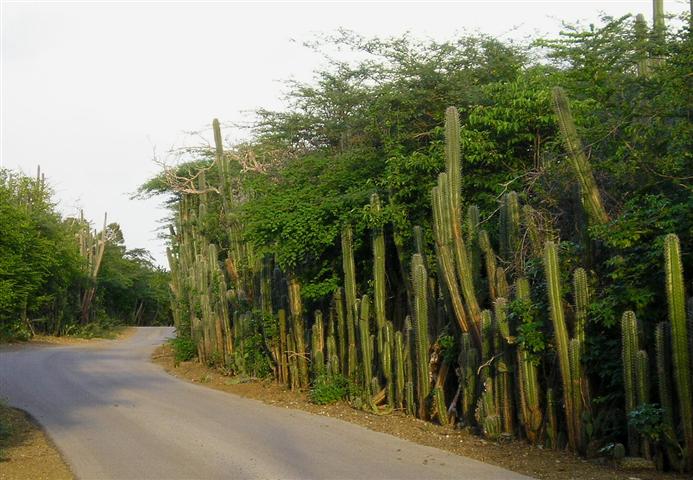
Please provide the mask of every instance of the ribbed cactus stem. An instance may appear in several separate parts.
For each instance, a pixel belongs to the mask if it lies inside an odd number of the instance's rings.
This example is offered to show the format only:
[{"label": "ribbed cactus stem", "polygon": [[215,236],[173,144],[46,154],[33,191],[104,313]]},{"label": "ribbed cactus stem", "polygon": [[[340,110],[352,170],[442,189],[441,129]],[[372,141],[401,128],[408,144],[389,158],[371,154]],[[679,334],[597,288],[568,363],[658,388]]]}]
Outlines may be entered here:
[{"label": "ribbed cactus stem", "polygon": [[482,319],[481,330],[482,334],[481,351],[481,360],[483,368],[480,372],[480,378],[483,383],[490,376],[491,364],[490,364],[493,353],[493,346],[494,328],[492,316],[490,310],[484,310],[482,313]]},{"label": "ribbed cactus stem", "polygon": [[290,309],[295,350],[294,354],[297,358],[298,378],[299,382],[298,384],[300,388],[308,387],[309,383],[308,362],[306,355],[303,310],[300,284],[298,280],[295,276],[291,275],[288,280],[288,288]]},{"label": "ribbed cactus stem", "polygon": [[529,205],[523,205],[522,210],[523,221],[529,241],[530,249],[533,257],[541,257],[543,250],[543,245],[536,219],[536,211]]},{"label": "ribbed cactus stem", "polygon": [[500,234],[501,256],[507,261],[512,262],[519,244],[520,232],[520,215],[519,198],[517,192],[511,191],[503,196],[500,212]]},{"label": "ribbed cactus stem", "polygon": [[479,242],[480,248],[484,255],[486,271],[486,276],[488,281],[489,295],[493,302],[498,296],[496,288],[496,277],[497,279],[496,270],[497,269],[496,262],[496,257],[487,231],[482,228],[479,232]]},{"label": "ribbed cactus stem", "polygon": [[449,425],[449,420],[447,412],[447,407],[445,402],[445,398],[443,390],[440,386],[433,389],[433,403],[435,411],[435,415],[438,419],[439,423],[444,426]]},{"label": "ribbed cactus stem", "polygon": [[394,387],[395,399],[395,408],[402,409],[404,404],[405,386],[406,382],[404,362],[405,353],[403,336],[402,332],[398,331],[394,333],[394,371],[395,383]]},{"label": "ribbed cactus stem", "polygon": [[665,237],[664,246],[666,287],[671,334],[675,384],[677,388],[681,421],[683,429],[685,445],[687,470],[693,472],[693,400],[693,392],[691,384],[691,362],[689,349],[690,345],[689,335],[692,333],[687,331],[686,310],[686,300],[679,238],[674,234],[669,234]]},{"label": "ribbed cactus stem", "polygon": [[592,224],[603,224],[608,222],[609,220],[588,159],[585,153],[574,122],[570,108],[569,102],[564,90],[559,86],[552,89],[554,111],[555,111],[572,167],[577,177],[580,186],[582,199],[584,207]]},{"label": "ribbed cactus stem", "polygon": [[637,64],[638,76],[646,78],[650,75],[650,68],[648,54],[648,29],[645,17],[641,14],[637,14],[634,26],[635,36],[635,49],[637,57]]},{"label": "ribbed cactus stem", "polygon": [[431,381],[429,371],[429,357],[428,316],[429,312],[428,305],[428,277],[421,255],[415,254],[412,259],[412,284],[414,289],[415,307],[415,320],[414,325],[416,352],[417,378],[417,391],[418,399],[419,417],[423,419],[427,417],[426,406],[426,400],[430,393],[430,389]]},{"label": "ribbed cactus stem", "polygon": [[510,326],[508,317],[507,312],[507,300],[502,297],[498,297],[494,303],[494,312],[496,321],[500,335],[504,339],[506,343],[511,343],[515,340],[511,338]]},{"label": "ribbed cactus stem", "polygon": [[283,308],[278,310],[278,327],[279,333],[280,355],[280,362],[279,369],[281,381],[288,384],[289,378],[289,366],[287,354],[288,350],[287,325],[286,320],[286,312]]},{"label": "ribbed cactus stem", "polygon": [[371,380],[373,377],[373,360],[372,362],[373,349],[371,339],[369,323],[370,315],[370,298],[364,294],[359,305],[360,314],[359,327],[359,334],[362,358],[363,380],[363,385],[367,399],[375,392],[371,392]]},{"label": "ribbed cactus stem", "polygon": [[[628,311],[623,314],[621,322],[622,338],[622,355],[625,402],[625,413],[628,414],[637,407],[637,387],[636,366],[637,364],[636,355],[639,348],[637,320],[633,311]],[[639,439],[635,429],[628,427],[628,446],[630,454],[636,456],[639,454]]]},{"label": "ribbed cactus stem", "polygon": [[547,435],[551,448],[555,450],[559,448],[558,441],[558,424],[556,408],[556,402],[553,389],[548,387],[546,394],[546,400],[547,408],[546,406],[547,424]]},{"label": "ribbed cactus stem", "polygon": [[468,206],[467,213],[466,226],[468,255],[472,270],[473,283],[475,287],[477,295],[480,293],[479,288],[481,281],[481,250],[479,246],[479,241],[478,236],[479,232],[480,218],[479,208],[475,205]]},{"label": "ribbed cactus stem", "polygon": [[586,338],[585,334],[585,330],[587,322],[587,311],[589,304],[589,292],[586,271],[582,268],[577,268],[574,273],[574,280],[573,284],[574,288],[575,308],[575,338],[581,343],[584,352]]},{"label": "ribbed cactus stem", "polygon": [[315,377],[325,372],[325,361],[323,325],[323,317],[322,312],[318,310],[314,315],[314,321],[311,334],[311,361],[313,373]]},{"label": "ribbed cactus stem", "polygon": [[576,419],[571,374],[570,370],[569,339],[562,303],[562,291],[560,281],[560,268],[556,243],[548,240],[545,245],[544,265],[551,317],[554,329],[556,348],[563,388],[563,394],[568,430],[568,438],[571,449],[577,450],[579,443],[578,432],[575,431]]},{"label": "ribbed cactus stem", "polygon": [[672,389],[670,377],[672,369],[671,364],[671,336],[670,327],[668,322],[661,322],[657,324],[655,335],[656,365],[656,374],[658,390],[659,402],[663,411],[663,425],[664,435],[666,440],[664,444],[666,454],[672,467],[677,470],[682,471],[684,464],[680,454],[682,450],[678,442],[676,431],[677,427],[674,418],[674,407]]},{"label": "ribbed cactus stem", "polygon": [[356,284],[356,277],[355,264],[353,250],[353,236],[350,224],[343,227],[341,239],[342,243],[342,256],[344,276],[344,291],[346,316],[348,349],[347,365],[348,367],[348,375],[352,380],[356,378],[357,366],[358,362],[357,355],[355,328],[358,321],[355,315],[355,308],[357,299]]},{"label": "ribbed cactus stem", "polygon": [[[379,223],[373,230],[373,263],[374,305],[376,324],[378,330],[382,329],[386,321],[386,296],[385,273],[385,247],[384,232],[382,227]],[[381,207],[379,196],[375,192],[370,198],[371,212],[378,222],[380,221]]]},{"label": "ribbed cactus stem", "polygon": [[572,338],[569,343],[569,353],[570,371],[572,383],[571,391],[573,396],[572,403],[574,410],[573,414],[574,428],[577,446],[581,451],[584,445],[584,435],[582,422],[583,414],[582,384],[583,376],[581,361],[581,353],[582,347],[579,340]]},{"label": "ribbed cactus stem", "polygon": [[[347,330],[347,323],[345,313],[342,289],[338,288],[335,292],[333,297],[333,301],[337,322],[337,353],[339,360],[339,364],[340,370],[343,375],[348,375],[348,353]],[[353,337],[353,324],[351,327]]]}]

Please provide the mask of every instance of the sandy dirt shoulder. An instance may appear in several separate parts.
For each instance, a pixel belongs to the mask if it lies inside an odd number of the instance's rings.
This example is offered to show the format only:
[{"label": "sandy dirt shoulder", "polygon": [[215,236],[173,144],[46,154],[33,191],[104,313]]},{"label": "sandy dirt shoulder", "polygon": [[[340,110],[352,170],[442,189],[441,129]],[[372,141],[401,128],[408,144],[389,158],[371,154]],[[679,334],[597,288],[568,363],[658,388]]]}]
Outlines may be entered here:
[{"label": "sandy dirt shoulder", "polygon": [[68,466],[53,443],[36,421],[25,412],[8,406],[0,401],[0,480],[65,480],[74,478]]},{"label": "sandy dirt shoulder", "polygon": [[171,346],[163,345],[153,352],[152,360],[163,367],[169,374],[187,381],[244,397],[259,400],[271,405],[292,409],[298,409],[351,422],[375,431],[385,433],[420,444],[444,450],[540,479],[553,480],[578,479],[593,480],[663,480],[683,479],[687,477],[666,473],[661,473],[651,470],[622,470],[602,460],[589,461],[566,452],[561,452],[533,447],[521,441],[513,441],[502,444],[487,441],[466,431],[437,425],[397,413],[385,416],[378,416],[354,409],[344,402],[331,405],[316,405],[310,402],[307,395],[301,392],[293,392],[271,381],[244,381],[236,377],[224,376],[217,371],[195,362],[183,362],[175,367]]}]

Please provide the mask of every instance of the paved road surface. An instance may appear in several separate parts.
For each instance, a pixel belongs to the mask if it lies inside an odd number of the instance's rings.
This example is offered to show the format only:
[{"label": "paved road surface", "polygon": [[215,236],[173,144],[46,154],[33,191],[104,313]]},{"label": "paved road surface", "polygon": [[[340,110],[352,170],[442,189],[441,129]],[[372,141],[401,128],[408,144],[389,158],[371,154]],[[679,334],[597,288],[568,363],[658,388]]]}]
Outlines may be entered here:
[{"label": "paved road surface", "polygon": [[369,479],[383,478],[402,479],[518,479],[527,477],[476,461],[402,440],[334,419],[267,405],[185,382],[168,375],[158,366],[148,361],[153,349],[172,333],[172,328],[141,328],[127,340],[101,342],[95,345],[60,347],[30,347],[0,351],[0,396],[7,398],[11,404],[28,411],[45,427],[79,479],[279,479],[338,478]]}]

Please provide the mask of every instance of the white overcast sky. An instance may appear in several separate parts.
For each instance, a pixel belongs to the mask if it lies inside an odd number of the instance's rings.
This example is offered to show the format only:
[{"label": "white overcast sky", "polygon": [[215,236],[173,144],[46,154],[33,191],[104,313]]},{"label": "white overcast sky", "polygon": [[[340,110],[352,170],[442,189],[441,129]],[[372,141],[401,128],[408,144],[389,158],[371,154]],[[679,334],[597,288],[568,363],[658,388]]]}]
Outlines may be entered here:
[{"label": "white overcast sky", "polygon": [[[281,108],[282,79],[294,78],[306,81],[323,60],[299,44],[319,32],[329,32],[342,27],[367,35],[390,36],[410,31],[414,36],[446,40],[462,32],[481,32],[516,40],[535,33],[558,33],[561,20],[595,22],[600,11],[613,16],[641,13],[651,20],[651,1],[465,1],[440,3],[312,2],[237,3],[229,2],[2,2],[1,88],[2,92],[1,165],[33,175],[39,163],[56,192],[60,210],[69,215],[83,208],[88,218],[98,221],[107,210],[110,221],[120,222],[129,248],[148,248],[160,264],[165,265],[164,245],[157,237],[158,220],[165,215],[157,200],[129,200],[131,193],[158,170],[152,160],[154,147],[159,154],[191,140],[183,132],[204,130],[215,116],[226,122],[247,119],[242,112],[260,107]],[[667,13],[679,13],[689,8],[689,1],[664,1]],[[231,141],[239,134],[228,130],[223,133]]]}]

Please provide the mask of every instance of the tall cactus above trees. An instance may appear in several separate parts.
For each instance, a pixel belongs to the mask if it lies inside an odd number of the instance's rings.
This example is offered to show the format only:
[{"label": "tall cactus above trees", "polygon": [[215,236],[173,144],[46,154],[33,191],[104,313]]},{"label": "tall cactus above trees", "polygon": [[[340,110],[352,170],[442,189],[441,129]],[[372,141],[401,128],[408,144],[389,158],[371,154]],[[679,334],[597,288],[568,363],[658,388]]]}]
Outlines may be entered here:
[{"label": "tall cactus above trees", "polygon": [[[439,175],[438,185],[432,190],[435,235],[437,252],[440,259],[449,293],[452,299],[456,317],[461,329],[472,334],[476,344],[480,344],[479,328],[481,321],[481,311],[476,296],[472,263],[469,257],[462,231],[461,180],[460,131],[459,116],[456,108],[449,107],[445,114],[445,142],[446,172]],[[461,309],[454,298],[460,291],[463,295],[466,312]]]},{"label": "tall cactus above trees", "polygon": [[560,87],[554,87],[552,91],[554,111],[555,111],[571,164],[579,182],[583,204],[591,223],[596,224],[603,224],[609,221],[605,208],[588,159],[585,153],[574,122],[567,97],[564,90]]}]

